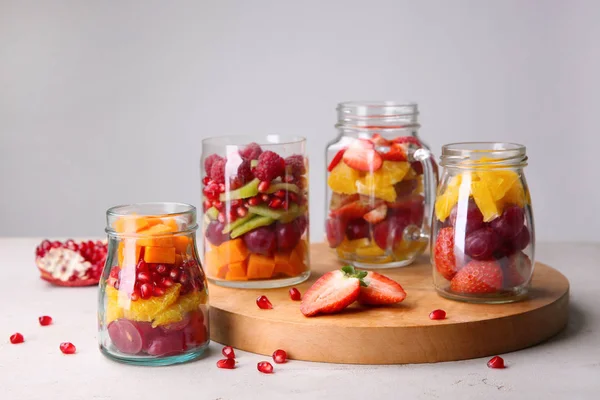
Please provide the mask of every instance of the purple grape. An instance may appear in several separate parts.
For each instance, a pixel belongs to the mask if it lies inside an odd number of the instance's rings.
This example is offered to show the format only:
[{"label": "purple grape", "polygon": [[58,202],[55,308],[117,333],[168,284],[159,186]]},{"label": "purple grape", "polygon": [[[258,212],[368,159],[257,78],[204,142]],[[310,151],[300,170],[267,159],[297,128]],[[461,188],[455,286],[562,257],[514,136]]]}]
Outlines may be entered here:
[{"label": "purple grape", "polygon": [[402,213],[399,212],[374,226],[373,235],[374,240],[379,247],[385,250],[390,246],[393,247],[402,240],[402,236],[405,228],[411,224],[411,212],[406,210]]},{"label": "purple grape", "polygon": [[184,350],[184,343],[185,339],[182,331],[174,331],[174,332],[158,337],[154,338],[148,347],[147,352],[149,355],[158,356],[162,356],[170,354],[172,355],[180,353]]},{"label": "purple grape", "polygon": [[[474,201],[470,198],[466,212],[466,216],[461,213],[460,217],[458,220],[458,226],[460,227],[464,226],[465,233],[469,233],[478,230],[484,226],[483,216],[481,212]],[[458,203],[451,211],[449,220],[451,225],[456,228],[457,224],[458,210]]]},{"label": "purple grape", "polygon": [[349,221],[346,230],[346,235],[349,240],[354,240],[369,237],[369,226],[368,222],[361,218],[360,219],[356,219]]},{"label": "purple grape", "polygon": [[299,234],[303,235],[308,225],[308,220],[306,216],[304,215],[302,215],[295,220],[299,228],[301,233]]},{"label": "purple grape", "polygon": [[291,221],[293,222],[283,224],[281,223],[276,223],[275,229],[276,241],[278,250],[285,251],[291,250],[295,248],[299,241],[301,237],[301,232],[296,221]]},{"label": "purple grape", "polygon": [[243,240],[245,244],[250,252],[255,253],[266,255],[270,255],[275,250],[276,244],[276,239],[275,234],[270,227],[259,227],[243,235]]},{"label": "purple grape", "polygon": [[118,319],[109,323],[107,330],[110,338],[114,346],[121,352],[125,354],[136,354],[140,352],[144,346],[144,337],[140,328],[135,322],[125,319]]},{"label": "purple grape", "polygon": [[517,235],[514,239],[514,243],[517,250],[523,250],[529,245],[531,238],[530,232],[527,226],[523,226],[522,229]]},{"label": "purple grape", "polygon": [[497,234],[506,239],[511,239],[518,235],[522,230],[524,223],[524,213],[523,209],[517,206],[508,206],[503,212],[501,216],[491,221],[490,226]]},{"label": "purple grape", "polygon": [[467,235],[465,239],[465,253],[470,257],[477,260],[488,260],[493,258],[493,254],[500,247],[500,240],[497,234],[490,228],[482,228]]},{"label": "purple grape", "polygon": [[229,239],[229,234],[223,234],[222,232],[226,225],[218,221],[213,221],[207,227],[205,235],[208,241],[213,245],[218,246]]}]

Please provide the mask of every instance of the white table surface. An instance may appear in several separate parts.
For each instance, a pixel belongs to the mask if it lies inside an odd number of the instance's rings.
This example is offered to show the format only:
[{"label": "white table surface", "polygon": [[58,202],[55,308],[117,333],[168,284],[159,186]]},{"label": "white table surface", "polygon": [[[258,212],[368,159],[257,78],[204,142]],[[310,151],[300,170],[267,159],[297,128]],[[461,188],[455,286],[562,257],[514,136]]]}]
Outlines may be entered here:
[{"label": "white table surface", "polygon": [[[103,357],[98,350],[96,318],[97,287],[69,289],[54,287],[39,279],[34,262],[34,248],[42,240],[27,238],[0,238],[0,270],[3,284],[0,290],[0,399],[95,399],[223,399],[433,399],[444,398],[475,399],[485,398],[514,399],[596,399],[600,397],[600,244],[539,244],[537,251],[537,259],[558,269],[568,277],[571,283],[570,325],[561,334],[545,343],[531,348],[503,355],[509,367],[503,370],[492,370],[486,367],[487,358],[434,364],[385,366],[355,366],[291,361],[283,365],[274,364],[276,371],[273,375],[260,374],[256,369],[257,362],[269,359],[264,356],[237,351],[238,361],[236,370],[223,370],[216,367],[222,346],[211,342],[208,354],[203,359],[183,365],[166,367],[137,367],[120,364]],[[77,347],[77,354],[68,356],[60,352],[58,343],[71,340]],[[17,330],[25,336],[25,344],[11,345],[8,337]],[[41,327],[36,317],[49,314],[54,320],[53,326]]]}]

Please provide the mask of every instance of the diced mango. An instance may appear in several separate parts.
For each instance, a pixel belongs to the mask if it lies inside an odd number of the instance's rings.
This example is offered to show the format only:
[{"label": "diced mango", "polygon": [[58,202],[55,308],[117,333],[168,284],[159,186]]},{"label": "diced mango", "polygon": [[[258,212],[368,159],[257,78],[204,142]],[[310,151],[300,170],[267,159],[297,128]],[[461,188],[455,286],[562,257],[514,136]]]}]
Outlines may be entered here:
[{"label": "diced mango", "polygon": [[176,249],[173,247],[158,247],[146,246],[144,253],[144,260],[148,263],[155,263],[174,264],[176,259]]},{"label": "diced mango", "polygon": [[218,247],[214,247],[206,252],[204,258],[204,265],[206,268],[208,275],[214,277],[218,277],[220,271],[223,266],[227,267],[227,264],[223,263],[221,258],[219,254],[218,255],[219,251]]},{"label": "diced mango", "polygon": [[[162,224],[158,224],[139,232],[140,234],[146,236],[138,239],[138,245],[142,246],[161,247],[174,247],[174,243],[173,236],[171,235],[174,231],[170,226]],[[153,236],[160,236],[158,237],[151,237]]]},{"label": "diced mango", "polygon": [[114,230],[119,233],[136,233],[149,227],[147,220],[145,218],[134,215],[129,215],[120,217],[115,221],[114,226]]},{"label": "diced mango", "polygon": [[140,258],[142,248],[137,244],[135,239],[126,238],[119,242],[118,251],[118,262],[120,267],[129,266],[136,266]]},{"label": "diced mango", "polygon": [[234,263],[228,265],[228,270],[225,277],[226,280],[248,280],[247,273],[247,265],[246,260],[242,262]]},{"label": "diced mango", "polygon": [[279,252],[275,254],[274,259],[275,263],[275,267],[273,272],[273,276],[282,275],[293,276],[294,272],[293,271],[293,267],[290,262],[291,253],[283,253]]},{"label": "diced mango", "polygon": [[162,221],[162,225],[163,224],[170,227],[171,228],[173,232],[175,232],[179,231],[179,228],[175,219],[171,218],[164,218],[160,221]]},{"label": "diced mango", "polygon": [[307,266],[302,257],[296,251],[292,251],[289,261],[292,267],[292,275],[289,276],[296,276],[301,274],[307,270]]},{"label": "diced mango", "polygon": [[230,264],[244,261],[249,257],[249,253],[242,239],[240,238],[236,239],[227,241],[220,245],[218,253],[221,259],[221,264]]},{"label": "diced mango", "polygon": [[[247,275],[248,279],[267,279],[272,277],[274,270],[275,266],[275,262],[274,258],[261,255],[257,254],[250,254],[249,258],[248,263]],[[293,251],[292,254],[296,254]]]},{"label": "diced mango", "polygon": [[190,243],[189,237],[185,236],[174,236],[173,238],[174,246],[177,250],[178,253],[183,254],[187,253],[188,247]]},{"label": "diced mango", "polygon": [[480,181],[476,181],[471,183],[471,192],[474,200],[477,206],[483,215],[484,221],[488,222],[498,217],[501,213],[498,208],[496,202],[493,197],[485,182]]}]

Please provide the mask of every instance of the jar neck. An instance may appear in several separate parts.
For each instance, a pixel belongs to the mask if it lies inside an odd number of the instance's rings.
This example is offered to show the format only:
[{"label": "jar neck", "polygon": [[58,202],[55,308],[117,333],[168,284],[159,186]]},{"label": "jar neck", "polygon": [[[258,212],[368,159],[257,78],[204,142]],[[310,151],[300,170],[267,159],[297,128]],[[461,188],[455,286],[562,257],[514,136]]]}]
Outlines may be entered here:
[{"label": "jar neck", "polygon": [[455,143],[444,145],[442,149],[441,161],[440,165],[446,167],[470,169],[505,168],[521,168],[527,165],[526,147],[520,144],[500,142],[466,142],[462,143]]},{"label": "jar neck", "polygon": [[197,230],[196,213],[196,208],[190,204],[178,203],[159,202],[155,203],[141,203],[111,207],[107,212],[107,222],[106,231],[109,236],[124,237],[167,236],[192,234]]},{"label": "jar neck", "polygon": [[406,104],[384,101],[353,101],[338,104],[337,111],[338,118],[336,126],[344,136],[348,136],[363,137],[372,135],[376,133],[385,137],[408,136],[417,136],[418,130],[421,126],[418,122],[418,104]]}]

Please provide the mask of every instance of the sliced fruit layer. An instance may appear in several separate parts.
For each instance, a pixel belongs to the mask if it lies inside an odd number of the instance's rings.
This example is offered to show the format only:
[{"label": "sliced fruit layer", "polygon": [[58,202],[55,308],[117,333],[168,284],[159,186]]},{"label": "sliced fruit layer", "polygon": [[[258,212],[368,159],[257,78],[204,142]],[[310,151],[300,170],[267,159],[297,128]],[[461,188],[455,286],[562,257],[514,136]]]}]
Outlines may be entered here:
[{"label": "sliced fruit layer", "polygon": [[260,179],[255,179],[240,188],[223,193],[219,196],[220,201],[223,202],[233,200],[243,199],[252,197],[257,195],[259,191],[258,192],[258,187],[260,183]]},{"label": "sliced fruit layer", "polygon": [[264,216],[256,215],[254,217],[235,229],[231,233],[231,238],[234,239],[239,237],[248,232],[259,227],[271,225],[275,222],[275,219]]}]

